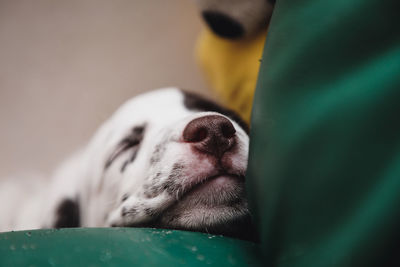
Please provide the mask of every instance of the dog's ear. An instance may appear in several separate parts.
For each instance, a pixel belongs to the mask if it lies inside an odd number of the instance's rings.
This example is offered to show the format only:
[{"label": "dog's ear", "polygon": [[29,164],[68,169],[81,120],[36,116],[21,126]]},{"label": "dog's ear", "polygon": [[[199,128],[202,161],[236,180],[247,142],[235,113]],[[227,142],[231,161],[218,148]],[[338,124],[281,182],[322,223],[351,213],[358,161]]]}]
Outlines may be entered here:
[{"label": "dog's ear", "polygon": [[80,225],[80,212],[79,203],[77,200],[67,199],[63,199],[57,206],[56,210],[54,211],[56,212],[55,217],[53,228],[64,228],[79,227]]}]

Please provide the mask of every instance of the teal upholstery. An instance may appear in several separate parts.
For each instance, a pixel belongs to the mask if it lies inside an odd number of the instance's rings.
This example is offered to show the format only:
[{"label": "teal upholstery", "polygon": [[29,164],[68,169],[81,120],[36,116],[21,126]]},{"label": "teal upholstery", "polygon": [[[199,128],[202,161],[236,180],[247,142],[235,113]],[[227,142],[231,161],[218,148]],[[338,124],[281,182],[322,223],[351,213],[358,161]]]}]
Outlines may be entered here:
[{"label": "teal upholstery", "polygon": [[97,266],[116,266],[120,267],[129,266],[175,266],[257,266],[257,262],[253,258],[252,253],[256,247],[254,243],[218,236],[192,232],[152,229],[130,228],[77,228],[75,229],[43,230],[12,232],[0,234],[0,266],[7,266],[11,267],[20,266],[35,266],[39,267],[48,266],[82,267]]},{"label": "teal upholstery", "polygon": [[309,0],[278,0],[275,9],[265,47],[253,108],[249,167],[248,174],[248,190],[256,220],[261,233],[264,262],[267,266],[399,266],[400,208],[400,22],[399,18],[400,2],[387,0],[339,0],[331,1]]}]

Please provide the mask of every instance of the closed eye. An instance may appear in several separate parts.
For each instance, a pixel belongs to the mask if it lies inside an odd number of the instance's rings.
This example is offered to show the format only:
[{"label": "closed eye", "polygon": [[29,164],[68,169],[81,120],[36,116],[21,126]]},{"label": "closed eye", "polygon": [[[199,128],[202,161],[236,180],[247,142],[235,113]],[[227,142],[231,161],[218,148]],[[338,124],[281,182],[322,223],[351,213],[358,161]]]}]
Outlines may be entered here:
[{"label": "closed eye", "polygon": [[124,139],[120,141],[116,148],[113,152],[109,157],[105,164],[105,169],[109,168],[116,158],[118,158],[120,155],[129,150],[133,150],[132,155],[128,161],[123,164],[122,171],[126,167],[127,163],[132,162],[136,156],[139,146],[143,138],[144,133],[145,129],[145,126],[136,126],[138,127],[134,127],[131,131]]}]

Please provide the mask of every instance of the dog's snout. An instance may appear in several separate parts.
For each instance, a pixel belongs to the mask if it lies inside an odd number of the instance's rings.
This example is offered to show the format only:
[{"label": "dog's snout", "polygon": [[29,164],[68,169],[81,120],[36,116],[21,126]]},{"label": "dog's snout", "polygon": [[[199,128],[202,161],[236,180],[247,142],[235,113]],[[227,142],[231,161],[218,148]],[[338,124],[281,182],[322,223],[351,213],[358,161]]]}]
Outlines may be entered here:
[{"label": "dog's snout", "polygon": [[189,122],[185,128],[183,132],[183,141],[191,143],[198,150],[205,153],[211,154],[215,156],[220,157],[233,146],[234,142],[234,138],[236,131],[234,127],[230,121],[226,118],[222,116],[216,115],[209,115],[203,117],[197,118]]}]

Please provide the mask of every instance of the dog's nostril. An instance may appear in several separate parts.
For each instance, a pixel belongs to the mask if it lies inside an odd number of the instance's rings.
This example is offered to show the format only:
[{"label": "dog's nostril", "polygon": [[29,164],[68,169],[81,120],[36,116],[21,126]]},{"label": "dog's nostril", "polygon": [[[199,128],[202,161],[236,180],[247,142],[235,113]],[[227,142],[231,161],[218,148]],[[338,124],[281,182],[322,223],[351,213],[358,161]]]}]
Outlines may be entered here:
[{"label": "dog's nostril", "polygon": [[192,142],[194,143],[199,142],[207,138],[208,132],[205,123],[198,119],[196,119],[188,123],[183,132],[183,140],[186,142]]},{"label": "dog's nostril", "polygon": [[220,129],[222,134],[225,138],[231,138],[235,135],[236,131],[232,124],[228,121],[227,121],[222,124]]},{"label": "dog's nostril", "polygon": [[188,123],[183,132],[183,140],[186,142],[193,143],[193,145],[196,149],[219,157],[226,151],[231,148],[234,143],[233,138],[235,135],[236,131],[234,127],[230,121],[226,118],[222,116],[216,115],[209,115],[195,119]]},{"label": "dog's nostril", "polygon": [[207,138],[208,134],[208,132],[206,128],[205,127],[201,127],[197,129],[193,129],[195,130],[194,133],[192,133],[187,141],[192,142],[200,142]]}]

